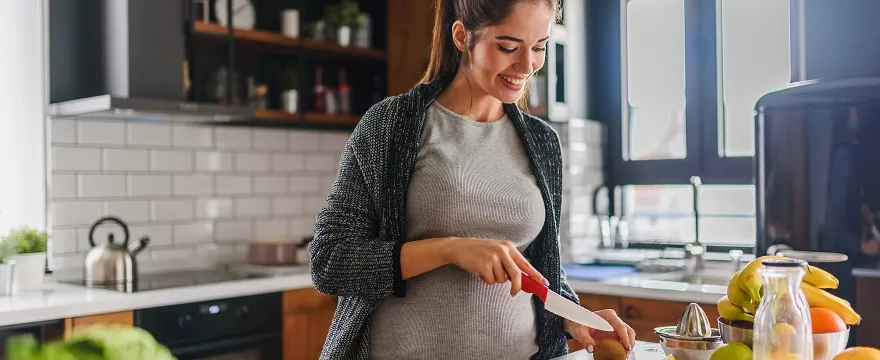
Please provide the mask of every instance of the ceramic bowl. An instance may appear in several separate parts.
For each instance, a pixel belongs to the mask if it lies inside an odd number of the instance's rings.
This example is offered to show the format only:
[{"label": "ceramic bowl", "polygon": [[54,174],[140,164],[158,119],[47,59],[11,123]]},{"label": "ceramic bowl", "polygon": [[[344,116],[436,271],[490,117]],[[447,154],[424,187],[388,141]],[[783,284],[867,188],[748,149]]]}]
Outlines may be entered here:
[{"label": "ceramic bowl", "polygon": [[[847,329],[841,332],[821,334],[813,334],[814,360],[830,360],[846,348],[850,333],[850,329],[848,326]],[[718,328],[721,334],[722,342],[727,343],[738,342],[746,345],[752,348],[753,342],[753,330],[744,326],[746,324],[732,323],[722,318],[718,318]]]}]

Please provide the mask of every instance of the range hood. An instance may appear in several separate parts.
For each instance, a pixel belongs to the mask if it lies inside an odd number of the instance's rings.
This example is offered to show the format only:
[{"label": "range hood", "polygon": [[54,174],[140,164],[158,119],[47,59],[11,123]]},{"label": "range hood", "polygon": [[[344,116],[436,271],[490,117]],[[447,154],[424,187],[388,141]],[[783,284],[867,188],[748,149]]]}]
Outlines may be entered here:
[{"label": "range hood", "polygon": [[209,122],[241,121],[254,118],[254,110],[248,107],[186,101],[186,93],[191,80],[185,54],[185,1],[173,0],[50,0],[49,14],[50,72],[50,98],[49,115],[55,118],[84,116],[88,117],[125,120]]}]

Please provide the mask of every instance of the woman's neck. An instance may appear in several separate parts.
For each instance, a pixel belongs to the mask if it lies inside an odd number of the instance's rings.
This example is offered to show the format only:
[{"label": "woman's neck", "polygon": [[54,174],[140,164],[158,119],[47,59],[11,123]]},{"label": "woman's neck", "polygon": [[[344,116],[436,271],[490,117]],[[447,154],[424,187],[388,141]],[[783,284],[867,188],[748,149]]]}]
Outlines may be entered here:
[{"label": "woman's neck", "polygon": [[480,88],[473,81],[468,79],[467,75],[463,71],[459,71],[451,82],[436,100],[444,107],[458,114],[479,122],[488,122],[500,119],[504,113],[502,102],[488,94]]}]

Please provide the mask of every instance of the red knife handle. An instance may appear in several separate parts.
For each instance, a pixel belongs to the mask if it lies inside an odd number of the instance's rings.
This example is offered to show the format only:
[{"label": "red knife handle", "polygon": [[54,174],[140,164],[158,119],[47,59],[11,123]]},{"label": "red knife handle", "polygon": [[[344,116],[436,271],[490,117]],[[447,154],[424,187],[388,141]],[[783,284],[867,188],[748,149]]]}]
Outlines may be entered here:
[{"label": "red knife handle", "polygon": [[525,273],[521,273],[522,285],[522,290],[528,293],[532,293],[540,298],[542,302],[546,302],[547,296],[549,289],[548,287],[542,284],[531,278]]}]

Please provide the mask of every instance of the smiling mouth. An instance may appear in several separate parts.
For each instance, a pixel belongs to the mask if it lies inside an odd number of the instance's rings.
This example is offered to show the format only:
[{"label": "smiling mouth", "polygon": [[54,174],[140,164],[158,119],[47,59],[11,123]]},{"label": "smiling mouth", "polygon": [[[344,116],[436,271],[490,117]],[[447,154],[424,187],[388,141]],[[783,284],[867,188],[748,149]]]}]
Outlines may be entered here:
[{"label": "smiling mouth", "polygon": [[498,74],[501,78],[509,83],[516,85],[522,85],[526,83],[527,78],[521,78],[523,79],[509,77],[504,75]]}]

